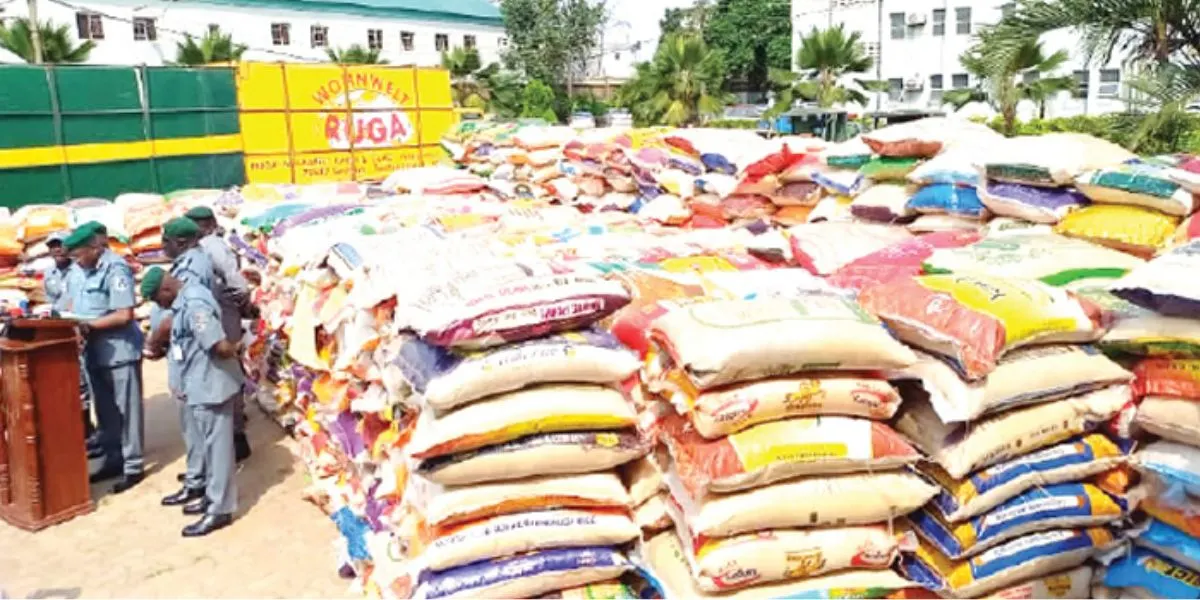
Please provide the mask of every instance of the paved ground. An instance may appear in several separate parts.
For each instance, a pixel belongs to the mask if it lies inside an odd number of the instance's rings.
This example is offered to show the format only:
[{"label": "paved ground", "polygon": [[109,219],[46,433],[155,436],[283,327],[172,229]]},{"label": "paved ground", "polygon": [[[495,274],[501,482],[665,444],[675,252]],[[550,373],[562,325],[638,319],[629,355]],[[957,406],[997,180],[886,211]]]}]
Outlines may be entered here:
[{"label": "paved ground", "polygon": [[174,476],[183,469],[183,447],[178,431],[176,408],[165,393],[165,370],[162,363],[147,363],[145,370],[148,478],[138,487],[120,496],[107,496],[109,484],[92,487],[97,511],[33,535],[0,523],[0,592],[11,598],[146,597],[301,598],[340,598],[348,596],[348,583],[336,577],[334,539],[337,534],[333,524],[317,509],[300,498],[306,479],[301,469],[294,467],[290,441],[278,427],[255,409],[250,409],[249,433],[255,453],[237,476],[240,489],[238,518],[232,526],[202,539],[181,539],[179,530],[191,520],[176,509],[161,507],[158,500],[178,487]]}]

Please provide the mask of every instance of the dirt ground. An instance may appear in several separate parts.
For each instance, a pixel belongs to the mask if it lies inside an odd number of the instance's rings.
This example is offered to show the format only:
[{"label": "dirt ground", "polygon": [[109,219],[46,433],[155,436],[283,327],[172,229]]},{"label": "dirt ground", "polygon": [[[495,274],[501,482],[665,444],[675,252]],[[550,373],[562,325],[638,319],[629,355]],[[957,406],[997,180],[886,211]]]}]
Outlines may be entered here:
[{"label": "dirt ground", "polygon": [[248,428],[254,453],[238,474],[239,508],[234,524],[205,538],[183,539],[179,531],[192,520],[175,508],[161,507],[159,498],[178,489],[175,476],[184,469],[183,445],[179,435],[176,407],[167,395],[164,363],[145,364],[147,479],[128,493],[116,496],[107,495],[112,482],[91,488],[97,503],[96,512],[33,534],[0,523],[0,597],[19,598],[163,597],[250,598],[349,598],[348,583],[336,576],[335,527],[318,509],[300,499],[306,476],[294,463],[291,441],[257,409],[251,408]]}]

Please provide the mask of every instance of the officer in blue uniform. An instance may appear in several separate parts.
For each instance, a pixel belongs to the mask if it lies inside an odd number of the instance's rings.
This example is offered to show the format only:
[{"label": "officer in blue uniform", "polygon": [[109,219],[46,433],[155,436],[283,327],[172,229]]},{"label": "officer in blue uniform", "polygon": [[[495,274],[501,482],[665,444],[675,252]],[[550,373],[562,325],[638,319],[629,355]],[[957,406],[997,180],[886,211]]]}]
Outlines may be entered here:
[{"label": "officer in blue uniform", "polygon": [[[179,479],[183,485],[180,490],[163,498],[161,502],[164,506],[179,506],[202,497],[204,493],[204,462],[203,439],[199,439],[184,392],[181,375],[176,362],[168,361],[168,387],[173,397],[179,402],[180,426],[186,449],[186,470]],[[169,274],[186,283],[196,283],[211,290],[214,282],[212,268],[207,256],[197,245],[201,229],[192,221],[183,216],[169,221],[163,225],[163,251],[173,260]],[[153,303],[151,314],[150,337],[146,345],[146,357],[152,360],[163,358],[169,349],[172,314],[169,308],[164,309]]]},{"label": "officer in blue uniform", "polygon": [[143,399],[141,363],[144,338],[134,318],[135,297],[133,272],[127,264],[107,247],[107,236],[96,222],[80,225],[63,242],[81,272],[79,285],[73,292],[73,312],[80,318],[78,328],[85,341],[85,362],[98,419],[105,464],[89,478],[92,482],[121,477],[113,488],[113,493],[121,493],[140,483],[143,477]]},{"label": "officer in blue uniform", "polygon": [[[54,312],[60,314],[72,312],[72,288],[78,286],[82,278],[82,271],[74,265],[63,243],[71,232],[65,230],[52,233],[47,239],[46,243],[51,257],[54,261],[55,265],[44,273],[44,289],[48,302]],[[98,458],[103,455],[91,416],[91,396],[87,380],[85,364],[81,353],[80,360],[80,391],[82,410],[82,418],[85,428],[85,439],[89,458]]]},{"label": "officer in blue uniform", "polygon": [[203,441],[205,472],[205,495],[186,506],[185,512],[204,515],[201,519],[185,527],[182,532],[183,537],[204,536],[231,523],[236,504],[234,441],[234,398],[241,394],[244,381],[238,356],[239,345],[226,339],[220,324],[220,307],[209,289],[196,282],[185,282],[156,267],[149,270],[143,278],[140,289],[143,297],[173,311],[168,358],[179,371],[187,404],[192,411],[192,422],[198,439]]},{"label": "officer in blue uniform", "polygon": [[[212,264],[215,277],[214,294],[221,308],[221,324],[227,339],[238,344],[242,338],[242,318],[249,308],[249,286],[241,272],[236,254],[222,236],[214,214],[210,207],[198,206],[188,210],[185,216],[198,224],[201,230],[200,247],[208,256]],[[235,409],[235,445],[238,463],[250,457],[251,451],[245,432],[245,420],[244,397],[238,397]]]}]

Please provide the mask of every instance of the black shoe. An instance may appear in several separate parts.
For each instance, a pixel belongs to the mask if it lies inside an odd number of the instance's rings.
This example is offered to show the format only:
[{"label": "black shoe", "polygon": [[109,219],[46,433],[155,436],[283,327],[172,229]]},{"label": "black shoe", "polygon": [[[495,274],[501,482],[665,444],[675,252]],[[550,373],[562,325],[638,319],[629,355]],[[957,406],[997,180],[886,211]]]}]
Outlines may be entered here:
[{"label": "black shoe", "polygon": [[122,476],[123,472],[121,466],[117,465],[105,465],[99,470],[89,475],[89,483],[96,483]]},{"label": "black shoe", "polygon": [[252,453],[247,436],[243,433],[235,434],[234,440],[235,448],[235,462],[241,463],[250,457]]},{"label": "black shoe", "polygon": [[98,459],[105,456],[106,454],[103,448],[96,446],[92,447],[87,447],[87,457],[90,461],[90,459]]},{"label": "black shoe", "polygon": [[178,473],[176,477],[177,482],[182,483],[186,481],[186,473]]},{"label": "black shoe", "polygon": [[187,526],[182,531],[182,537],[201,537],[232,524],[232,515],[226,514],[221,515],[206,515],[198,521]]},{"label": "black shoe", "polygon": [[138,485],[143,480],[144,475],[139,473],[135,475],[126,475],[112,487],[112,494],[120,494]]},{"label": "black shoe", "polygon": [[202,496],[183,506],[182,513],[186,515],[201,515],[206,513],[209,506],[209,500],[205,497]]},{"label": "black shoe", "polygon": [[203,497],[204,493],[204,489],[190,488],[185,486],[175,493],[162,498],[161,503],[164,506],[178,506],[183,505],[195,499]]}]

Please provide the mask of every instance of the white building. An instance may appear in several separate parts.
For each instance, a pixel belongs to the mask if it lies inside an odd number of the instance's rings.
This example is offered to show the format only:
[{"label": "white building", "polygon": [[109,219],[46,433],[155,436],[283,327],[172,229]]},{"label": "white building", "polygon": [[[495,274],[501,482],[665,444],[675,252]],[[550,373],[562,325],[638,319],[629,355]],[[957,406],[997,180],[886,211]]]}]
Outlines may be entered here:
[{"label": "white building", "polygon": [[[815,27],[819,29],[843,24],[848,32],[860,32],[868,52],[877,62],[877,71],[867,78],[888,81],[890,92],[879,95],[878,105],[881,110],[912,109],[940,109],[942,93],[951,89],[972,87],[977,83],[961,64],[959,58],[974,42],[973,34],[982,26],[997,22],[1013,5],[1005,0],[792,0],[793,57],[799,48],[801,38]],[[1046,55],[1064,49],[1072,56],[1057,75],[1071,75],[1077,80],[1077,97],[1064,93],[1047,105],[1047,118],[1111,112],[1125,109],[1126,92],[1120,56],[1105,65],[1086,65],[1073,34],[1063,31],[1043,37]],[[1020,118],[1036,117],[1035,108],[1028,101],[1020,107]],[[868,109],[876,109],[875,102]]]},{"label": "white building", "polygon": [[[242,59],[268,61],[328,61],[326,50],[357,45],[381,49],[381,58],[394,65],[439,66],[442,51],[459,46],[477,48],[485,64],[497,60],[507,42],[498,8],[487,0],[38,0],[39,19],[70,27],[80,40],[89,39],[97,43],[88,61],[95,64],[160,65],[176,60],[176,45],[187,33],[198,38],[214,27],[231,36],[235,42],[249,47]],[[0,18],[28,17],[25,0],[0,3]]]}]

